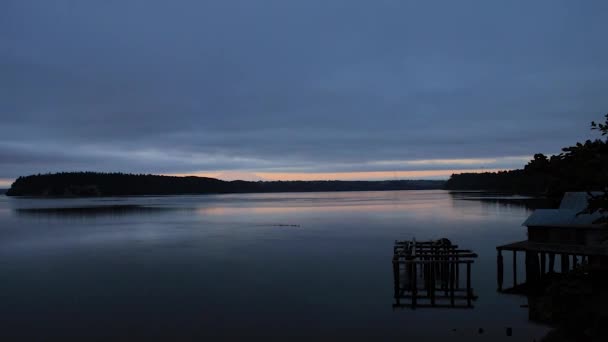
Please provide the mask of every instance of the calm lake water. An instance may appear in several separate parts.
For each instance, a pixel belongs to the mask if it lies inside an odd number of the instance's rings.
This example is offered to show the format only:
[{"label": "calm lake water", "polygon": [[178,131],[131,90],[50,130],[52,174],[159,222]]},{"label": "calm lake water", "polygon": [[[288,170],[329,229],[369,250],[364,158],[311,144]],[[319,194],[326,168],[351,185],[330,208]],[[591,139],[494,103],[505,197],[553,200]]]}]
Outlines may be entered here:
[{"label": "calm lake water", "polygon": [[[166,339],[181,340],[264,338],[268,340],[333,340],[347,338],[354,340],[391,340],[416,337],[420,340],[514,340],[531,341],[544,335],[549,328],[528,322],[527,298],[496,293],[496,245],[527,238],[521,224],[531,212],[523,206],[495,201],[480,201],[442,191],[393,191],[389,192],[301,193],[72,199],[36,199],[0,197],[0,340],[59,340],[63,338],[90,340]],[[473,268],[473,286],[479,298],[472,309],[393,309],[393,282],[391,258],[395,239],[412,239],[419,240],[445,238],[480,254]],[[513,338],[505,335],[506,327],[513,328]],[[509,272],[505,272],[505,284],[510,284]],[[505,257],[505,270],[510,270],[510,265]]]}]

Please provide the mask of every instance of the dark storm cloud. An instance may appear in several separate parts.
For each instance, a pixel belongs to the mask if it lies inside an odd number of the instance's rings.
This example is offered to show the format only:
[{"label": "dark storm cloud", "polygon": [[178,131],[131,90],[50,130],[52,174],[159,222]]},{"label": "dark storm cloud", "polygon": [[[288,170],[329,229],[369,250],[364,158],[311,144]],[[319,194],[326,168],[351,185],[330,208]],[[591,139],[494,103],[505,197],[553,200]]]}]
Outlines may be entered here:
[{"label": "dark storm cloud", "polygon": [[538,1],[534,2],[474,1],[409,2],[399,1],[242,1],[4,1],[0,6],[0,178],[45,171],[88,170],[177,173],[211,170],[322,172],[417,170],[460,168],[463,164],[407,161],[443,159],[484,159],[465,164],[474,167],[520,167],[525,159],[508,157],[528,156],[536,152],[554,153],[564,146],[589,137],[588,124],[608,110],[608,48],[606,41],[608,5],[602,1]]}]

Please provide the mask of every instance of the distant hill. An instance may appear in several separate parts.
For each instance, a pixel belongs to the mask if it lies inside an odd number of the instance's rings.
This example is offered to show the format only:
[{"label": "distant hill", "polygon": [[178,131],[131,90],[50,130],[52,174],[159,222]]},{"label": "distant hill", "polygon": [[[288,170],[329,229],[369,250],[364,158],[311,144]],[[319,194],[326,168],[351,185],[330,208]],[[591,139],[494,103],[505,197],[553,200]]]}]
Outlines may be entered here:
[{"label": "distant hill", "polygon": [[5,194],[8,190],[9,189],[0,189],[0,195]]},{"label": "distant hill", "polygon": [[12,196],[73,196],[77,197],[94,196],[161,195],[197,194],[291,192],[350,191],[414,190],[433,189],[442,189],[446,181],[424,180],[355,181],[270,181],[266,182],[234,181],[224,181],[212,178],[202,177],[180,177],[143,174],[105,173],[87,172],[72,172],[68,173],[42,174],[20,177],[16,180],[5,195]]}]

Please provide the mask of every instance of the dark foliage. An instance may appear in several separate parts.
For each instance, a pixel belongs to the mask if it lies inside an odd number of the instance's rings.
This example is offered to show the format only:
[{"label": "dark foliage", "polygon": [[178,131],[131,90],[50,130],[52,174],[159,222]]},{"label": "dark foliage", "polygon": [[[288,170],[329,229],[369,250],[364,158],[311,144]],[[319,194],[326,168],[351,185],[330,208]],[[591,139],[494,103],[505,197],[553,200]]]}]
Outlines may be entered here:
[{"label": "dark foliage", "polygon": [[[562,149],[562,153],[550,157],[540,154],[536,154],[533,159],[523,169],[491,173],[474,174],[470,173],[452,175],[446,184],[446,189],[457,190],[486,190],[505,191],[518,193],[539,194],[559,198],[567,191],[594,191],[605,189],[608,184],[608,141],[600,139],[591,140],[568,147]],[[605,124],[592,123],[592,129],[599,130],[604,137],[608,131],[608,114]],[[608,208],[605,204],[600,204],[602,197],[605,201],[607,197],[603,196],[593,200],[592,204],[595,211],[601,208]]]},{"label": "dark foliage", "polygon": [[106,196],[151,195],[199,194],[224,193],[283,192],[342,191],[434,189],[442,188],[446,182],[440,181],[418,180],[371,181],[283,181],[261,182],[235,181],[228,182],[212,178],[200,177],[178,177],[143,174],[105,173],[87,172],[72,172],[70,173],[40,174],[17,178],[7,193],[8,196]]},{"label": "dark foliage", "polygon": [[[592,213],[599,212],[603,214],[608,213],[608,183],[604,178],[604,182],[602,187],[597,190],[603,190],[603,193],[600,195],[592,196],[589,202],[589,206],[585,212],[588,213]],[[605,114],[605,123],[599,123],[591,122],[592,129],[600,131],[601,135],[604,136],[608,135],[608,114]],[[606,146],[608,143],[608,139],[602,143],[604,143],[604,149],[600,151],[596,151],[596,159],[598,160],[598,164],[604,165],[605,166],[608,161],[608,156],[606,152]],[[604,177],[606,177],[608,172],[605,168],[600,170],[604,173]],[[606,221],[606,219],[601,219],[601,221]]]}]

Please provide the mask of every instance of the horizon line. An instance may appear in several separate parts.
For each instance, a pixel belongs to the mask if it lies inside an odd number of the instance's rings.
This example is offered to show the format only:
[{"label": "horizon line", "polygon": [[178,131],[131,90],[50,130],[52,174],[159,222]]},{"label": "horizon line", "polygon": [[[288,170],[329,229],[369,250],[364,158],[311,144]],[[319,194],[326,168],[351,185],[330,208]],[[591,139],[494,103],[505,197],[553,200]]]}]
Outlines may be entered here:
[{"label": "horizon line", "polygon": [[[452,174],[465,173],[477,173],[507,171],[511,169],[458,169],[454,170],[426,170],[404,171],[363,171],[341,172],[271,172],[227,171],[208,171],[177,173],[144,173],[163,176],[189,177],[189,176],[213,178],[225,181],[261,181],[265,182],[280,181],[383,181],[410,180],[426,180],[447,181]],[[0,178],[0,188],[9,188],[16,179],[4,178]],[[106,171],[60,171],[48,173],[73,172],[108,172]]]}]

